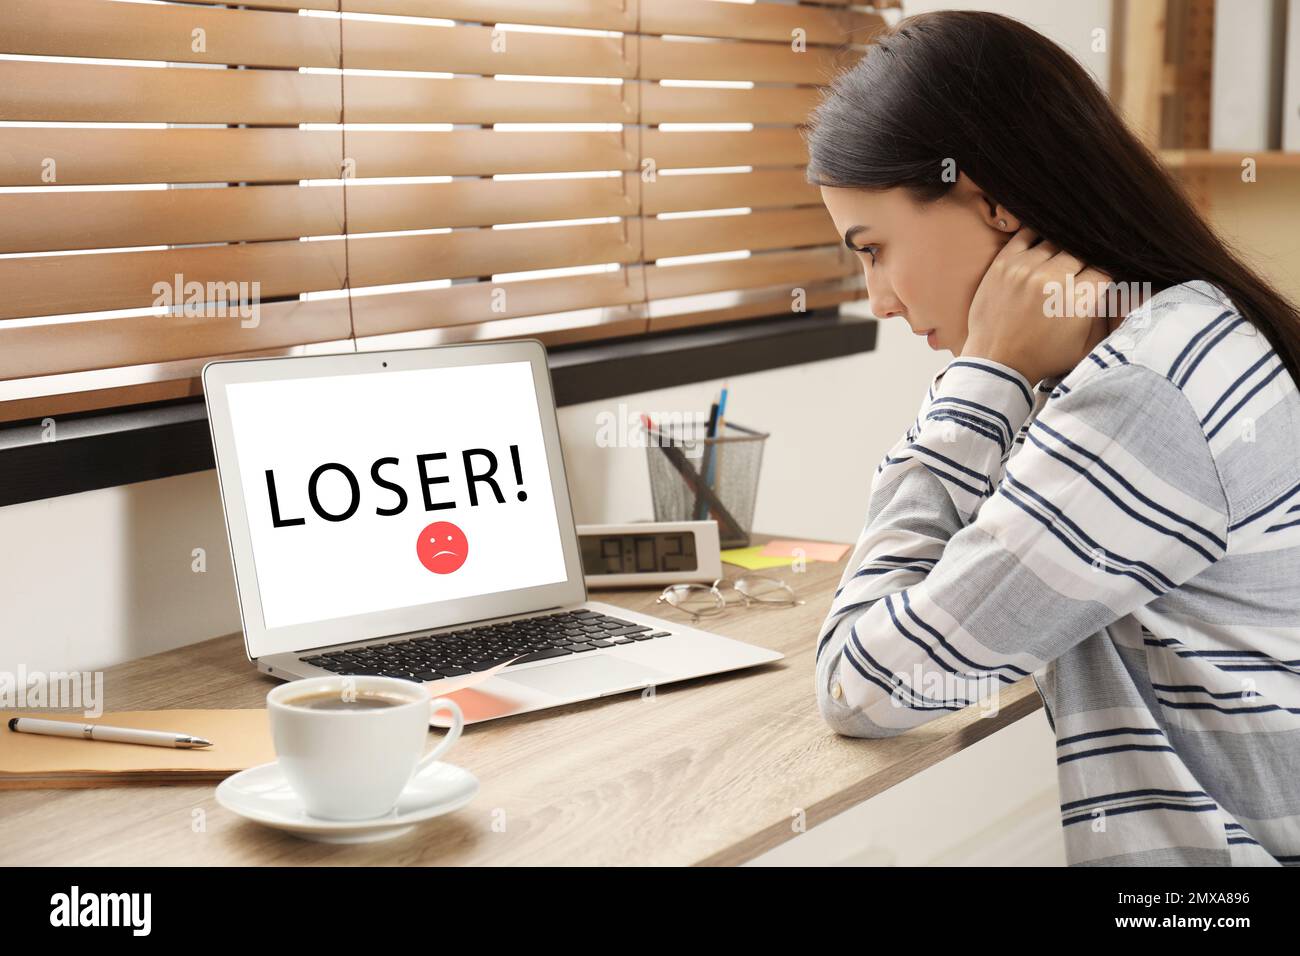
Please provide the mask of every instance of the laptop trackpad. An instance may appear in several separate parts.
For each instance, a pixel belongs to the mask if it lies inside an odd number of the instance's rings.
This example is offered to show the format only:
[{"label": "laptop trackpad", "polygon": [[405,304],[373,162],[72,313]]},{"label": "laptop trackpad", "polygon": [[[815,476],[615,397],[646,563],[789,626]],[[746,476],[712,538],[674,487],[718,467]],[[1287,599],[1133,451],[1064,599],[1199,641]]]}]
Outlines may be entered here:
[{"label": "laptop trackpad", "polygon": [[566,699],[585,699],[623,690],[629,690],[653,684],[667,675],[662,671],[610,656],[577,658],[516,672],[498,675],[498,679],[513,682]]}]

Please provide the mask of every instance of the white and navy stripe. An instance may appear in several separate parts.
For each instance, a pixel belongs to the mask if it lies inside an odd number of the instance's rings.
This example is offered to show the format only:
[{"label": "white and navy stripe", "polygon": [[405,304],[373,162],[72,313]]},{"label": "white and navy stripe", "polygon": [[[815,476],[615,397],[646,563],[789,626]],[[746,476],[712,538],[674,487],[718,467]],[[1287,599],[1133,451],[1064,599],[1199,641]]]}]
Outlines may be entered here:
[{"label": "white and navy stripe", "polygon": [[1164,290],[1089,353],[1067,376],[1032,385],[1014,369],[984,358],[961,356],[933,378],[913,425],[881,461],[873,477],[869,514],[816,641],[817,701],[832,727],[853,736],[891,736],[977,701],[966,680],[993,689],[1034,675],[1056,736],[1063,830],[1071,863],[1198,863],[1291,865],[1300,859],[1300,621],[1300,393],[1267,341],[1217,288],[1198,280]]}]

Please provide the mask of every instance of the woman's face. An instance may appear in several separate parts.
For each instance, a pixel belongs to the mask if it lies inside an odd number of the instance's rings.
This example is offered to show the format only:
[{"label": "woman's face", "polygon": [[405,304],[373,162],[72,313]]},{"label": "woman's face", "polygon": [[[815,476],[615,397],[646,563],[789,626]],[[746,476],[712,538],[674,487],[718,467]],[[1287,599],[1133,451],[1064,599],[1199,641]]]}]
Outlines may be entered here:
[{"label": "woman's face", "polygon": [[[985,271],[1019,224],[1001,207],[991,202],[963,173],[948,195],[931,203],[918,203],[902,187],[878,191],[824,186],[820,192],[838,231],[856,251],[863,264],[871,308],[879,318],[902,316],[914,333],[927,334],[930,347],[960,354],[966,338],[968,310]],[[998,217],[1008,221],[1007,230],[995,226]]]}]

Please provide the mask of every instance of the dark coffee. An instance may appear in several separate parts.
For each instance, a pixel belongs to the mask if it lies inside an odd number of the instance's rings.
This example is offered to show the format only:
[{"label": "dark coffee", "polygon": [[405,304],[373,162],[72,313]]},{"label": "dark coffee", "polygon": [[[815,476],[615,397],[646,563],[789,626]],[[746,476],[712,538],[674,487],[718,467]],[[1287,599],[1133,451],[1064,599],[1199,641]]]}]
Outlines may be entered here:
[{"label": "dark coffee", "polygon": [[354,692],[345,697],[342,691],[328,691],[289,699],[284,702],[288,705],[312,710],[333,711],[368,711],[389,708],[409,703],[406,699],[374,693]]}]

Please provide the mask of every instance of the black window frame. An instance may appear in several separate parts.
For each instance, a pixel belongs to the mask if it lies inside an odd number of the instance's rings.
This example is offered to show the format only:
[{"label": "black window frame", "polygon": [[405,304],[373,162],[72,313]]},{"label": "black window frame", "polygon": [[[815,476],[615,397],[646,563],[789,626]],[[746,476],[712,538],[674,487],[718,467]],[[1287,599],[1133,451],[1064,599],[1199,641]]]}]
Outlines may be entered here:
[{"label": "black window frame", "polygon": [[[797,315],[742,321],[548,348],[548,358],[558,407],[828,359],[875,350],[877,320],[842,315],[837,306]],[[0,426],[0,507],[207,470],[214,467],[209,427],[202,396],[116,409],[55,416],[55,441],[46,441],[41,418]]]}]

